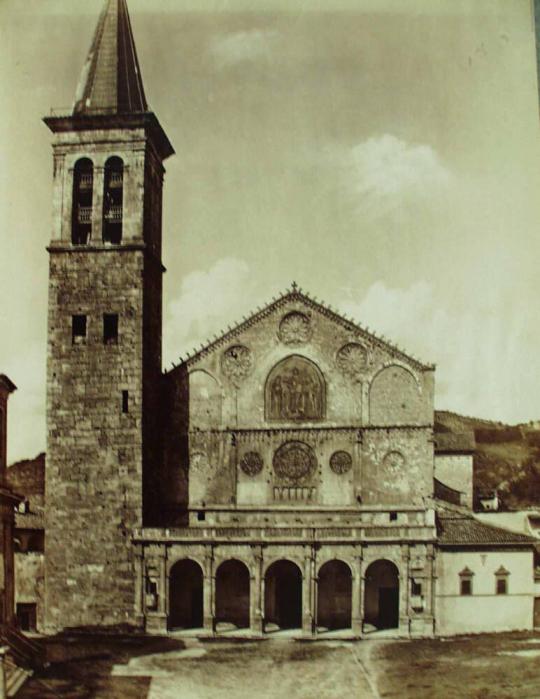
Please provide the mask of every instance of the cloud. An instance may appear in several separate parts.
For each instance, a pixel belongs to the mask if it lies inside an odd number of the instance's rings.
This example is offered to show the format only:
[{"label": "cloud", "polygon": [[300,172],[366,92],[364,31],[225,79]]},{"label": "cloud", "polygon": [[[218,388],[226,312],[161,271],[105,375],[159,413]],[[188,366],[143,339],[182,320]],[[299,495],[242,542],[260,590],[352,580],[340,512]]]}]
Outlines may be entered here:
[{"label": "cloud", "polygon": [[385,335],[409,353],[428,363],[436,363],[436,408],[451,409],[469,415],[512,421],[528,420],[535,412],[535,398],[529,390],[530,377],[538,368],[539,363],[528,327],[530,320],[524,315],[515,317],[512,325],[505,324],[496,309],[481,308],[472,299],[469,308],[442,306],[437,299],[432,286],[425,281],[420,280],[405,288],[389,287],[382,281],[375,282],[359,300],[349,290],[340,307],[343,312],[357,319],[362,325],[374,328],[376,333]]},{"label": "cloud", "polygon": [[223,67],[227,67],[241,63],[259,60],[269,58],[272,46],[278,34],[277,31],[252,29],[252,30],[233,33],[222,35],[213,39],[210,44],[209,48],[210,52],[218,64]]},{"label": "cloud", "polygon": [[205,342],[214,333],[218,333],[229,324],[237,321],[245,314],[254,309],[255,281],[246,261],[238,258],[229,257],[218,260],[209,270],[198,270],[187,275],[182,283],[179,295],[167,304],[165,319],[165,362],[177,360],[178,356]]},{"label": "cloud", "polygon": [[432,147],[424,144],[410,144],[390,134],[385,134],[367,140],[354,146],[342,159],[348,189],[359,211],[374,218],[401,211],[409,205],[423,205],[444,191],[452,180],[451,174]]}]

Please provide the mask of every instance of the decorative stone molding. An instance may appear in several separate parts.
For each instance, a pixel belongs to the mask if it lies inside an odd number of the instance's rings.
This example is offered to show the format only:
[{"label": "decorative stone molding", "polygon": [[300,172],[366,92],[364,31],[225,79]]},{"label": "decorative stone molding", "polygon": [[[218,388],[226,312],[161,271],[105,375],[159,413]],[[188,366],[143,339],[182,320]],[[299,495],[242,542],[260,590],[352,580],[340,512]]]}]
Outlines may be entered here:
[{"label": "decorative stone molding", "polygon": [[324,418],[325,406],[325,380],[320,370],[312,361],[297,355],[293,355],[284,359],[273,368],[268,377],[265,390],[265,413],[268,420],[295,421],[318,420]]},{"label": "decorative stone molding", "polygon": [[280,322],[278,334],[279,339],[285,344],[291,346],[299,346],[305,344],[311,339],[312,331],[311,319],[304,313],[297,311],[292,311],[284,316]]},{"label": "decorative stone molding", "polygon": [[248,375],[253,365],[253,356],[251,350],[247,347],[243,345],[233,345],[223,352],[221,359],[221,366],[223,374],[229,378],[234,383],[238,383]]},{"label": "decorative stone molding", "polygon": [[249,476],[254,476],[259,474],[263,469],[263,460],[259,453],[254,451],[250,451],[245,453],[240,463],[240,467],[245,474]]},{"label": "decorative stone molding", "polygon": [[274,455],[273,462],[274,470],[277,476],[283,483],[293,485],[303,484],[310,479],[317,466],[316,458],[313,449],[308,445],[299,441],[292,441],[285,443],[278,448]]},{"label": "decorative stone molding", "polygon": [[404,466],[406,461],[404,455],[400,452],[396,450],[392,450],[385,455],[383,459],[383,465],[393,470],[398,470]]},{"label": "decorative stone molding", "polygon": [[352,342],[346,344],[339,349],[336,356],[336,362],[338,367],[343,374],[358,381],[365,371],[369,363],[369,354],[367,349],[364,345],[357,342]]},{"label": "decorative stone molding", "polygon": [[341,450],[335,452],[331,455],[329,463],[331,468],[333,472],[339,475],[347,473],[352,467],[352,458],[351,454],[345,451]]}]

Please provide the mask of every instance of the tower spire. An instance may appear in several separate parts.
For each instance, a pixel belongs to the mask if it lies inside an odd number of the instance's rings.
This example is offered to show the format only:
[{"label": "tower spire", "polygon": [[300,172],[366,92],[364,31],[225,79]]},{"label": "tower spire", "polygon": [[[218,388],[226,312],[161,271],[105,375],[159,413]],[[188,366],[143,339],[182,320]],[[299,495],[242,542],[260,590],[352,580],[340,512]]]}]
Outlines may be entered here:
[{"label": "tower spire", "polygon": [[106,0],[105,4],[98,22],[90,50],[82,71],[76,93],[73,115],[128,114],[139,113],[148,111],[126,0]]}]

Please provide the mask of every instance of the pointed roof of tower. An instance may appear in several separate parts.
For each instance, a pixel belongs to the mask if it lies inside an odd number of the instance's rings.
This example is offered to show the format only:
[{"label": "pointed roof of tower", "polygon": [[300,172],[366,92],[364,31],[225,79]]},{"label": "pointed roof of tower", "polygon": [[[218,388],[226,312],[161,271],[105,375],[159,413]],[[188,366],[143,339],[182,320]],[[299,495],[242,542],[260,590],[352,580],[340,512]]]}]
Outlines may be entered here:
[{"label": "pointed roof of tower", "polygon": [[126,0],[107,0],[99,19],[89,53],[81,74],[76,95],[73,115],[128,114],[148,112],[148,107],[145,96]]}]

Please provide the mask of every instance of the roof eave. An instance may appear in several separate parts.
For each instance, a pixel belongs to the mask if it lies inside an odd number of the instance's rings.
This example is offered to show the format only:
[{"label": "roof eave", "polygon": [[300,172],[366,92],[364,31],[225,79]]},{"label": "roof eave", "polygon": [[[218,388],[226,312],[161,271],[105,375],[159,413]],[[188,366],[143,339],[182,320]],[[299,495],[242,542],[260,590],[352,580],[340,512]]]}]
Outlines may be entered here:
[{"label": "roof eave", "polygon": [[47,116],[43,118],[44,122],[53,133],[62,133],[111,129],[126,129],[145,128],[163,160],[175,154],[174,148],[154,112],[126,113],[105,113],[97,112],[93,114],[75,115]]}]

